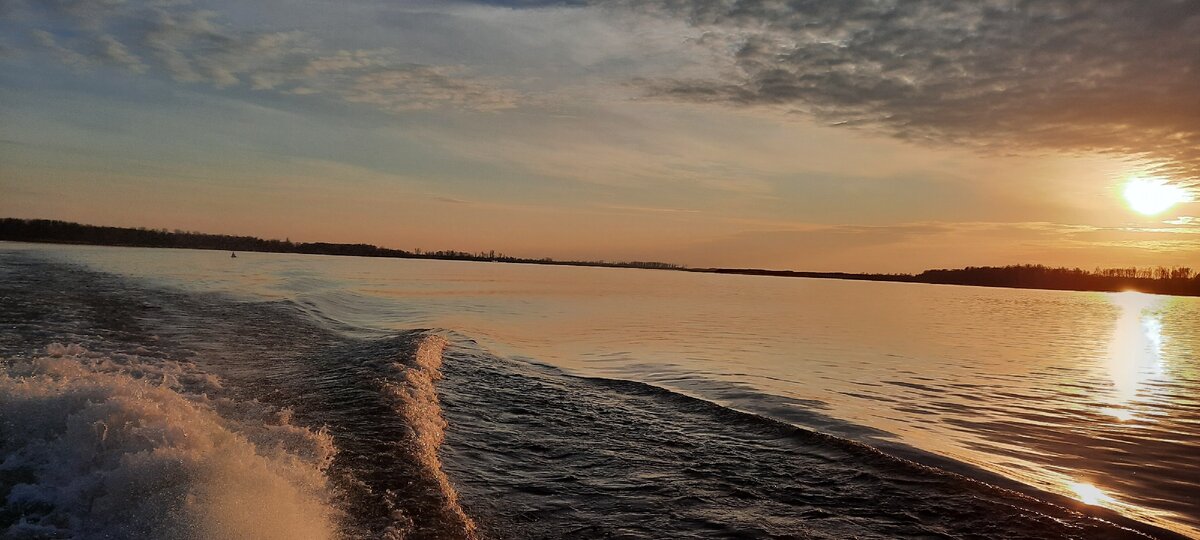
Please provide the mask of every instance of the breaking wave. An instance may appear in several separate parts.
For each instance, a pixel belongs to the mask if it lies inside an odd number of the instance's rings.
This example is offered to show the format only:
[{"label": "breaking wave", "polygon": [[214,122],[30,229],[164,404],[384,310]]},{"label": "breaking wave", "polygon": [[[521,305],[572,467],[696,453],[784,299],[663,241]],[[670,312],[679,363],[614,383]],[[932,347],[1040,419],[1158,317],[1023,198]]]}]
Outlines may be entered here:
[{"label": "breaking wave", "polygon": [[0,515],[0,528],[8,538],[70,538],[253,539],[336,538],[339,513],[331,503],[333,492],[325,473],[336,451],[328,433],[291,425],[289,410],[219,397],[220,381],[186,363],[157,360],[148,363],[133,355],[93,353],[77,345],[51,344],[45,354],[34,358],[0,361],[0,497],[7,503]]},{"label": "breaking wave", "polygon": [[[392,365],[394,380],[384,385],[387,394],[396,400],[396,410],[411,430],[410,457],[428,477],[429,487],[424,495],[438,506],[431,519],[434,527],[447,537],[477,539],[476,526],[458,503],[458,495],[443,469],[439,456],[439,450],[444,440],[447,423],[442,414],[435,384],[442,376],[440,369],[446,342],[441,336],[429,335],[420,339],[410,364],[399,362]],[[393,528],[390,538],[402,538],[400,529]]]}]

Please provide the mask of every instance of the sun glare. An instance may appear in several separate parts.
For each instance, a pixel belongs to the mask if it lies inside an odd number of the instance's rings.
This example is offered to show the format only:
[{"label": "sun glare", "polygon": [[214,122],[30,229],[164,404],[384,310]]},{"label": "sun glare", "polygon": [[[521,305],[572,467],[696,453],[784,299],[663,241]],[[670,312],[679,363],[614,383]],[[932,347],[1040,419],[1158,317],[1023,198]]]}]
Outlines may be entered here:
[{"label": "sun glare", "polygon": [[1092,484],[1075,482],[1067,486],[1076,493],[1077,499],[1086,504],[1091,505],[1102,505],[1114,500]]},{"label": "sun glare", "polygon": [[1159,178],[1134,178],[1127,183],[1124,190],[1124,197],[1134,211],[1147,215],[1154,215],[1162,212],[1176,204],[1191,200],[1190,193],[1185,189]]}]

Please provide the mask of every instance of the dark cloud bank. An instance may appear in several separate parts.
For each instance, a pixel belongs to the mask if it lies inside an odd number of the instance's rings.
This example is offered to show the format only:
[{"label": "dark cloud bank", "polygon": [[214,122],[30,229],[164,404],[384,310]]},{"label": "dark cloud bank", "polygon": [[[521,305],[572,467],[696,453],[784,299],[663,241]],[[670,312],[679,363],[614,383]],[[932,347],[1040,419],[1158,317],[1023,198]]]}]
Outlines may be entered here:
[{"label": "dark cloud bank", "polygon": [[1116,153],[1154,163],[1160,173],[1191,184],[1200,181],[1200,2],[1193,0],[1054,0],[973,2],[954,0],[893,1],[634,0],[597,3],[611,8],[636,10],[664,17],[681,18],[706,31],[705,40],[731,54],[733,68],[725,78],[710,80],[657,79],[640,81],[654,97],[743,106],[773,106],[810,114],[829,123],[878,127],[904,139],[1005,148]]}]

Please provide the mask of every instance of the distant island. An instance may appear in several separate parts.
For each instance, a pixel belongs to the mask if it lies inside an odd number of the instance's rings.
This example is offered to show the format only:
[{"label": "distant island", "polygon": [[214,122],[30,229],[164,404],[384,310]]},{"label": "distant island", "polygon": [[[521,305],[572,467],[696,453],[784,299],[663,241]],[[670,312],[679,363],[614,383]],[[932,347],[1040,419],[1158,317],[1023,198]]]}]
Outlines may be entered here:
[{"label": "distant island", "polygon": [[1113,292],[1132,290],[1149,293],[1200,297],[1200,274],[1187,267],[1117,268],[1086,270],[1078,268],[1058,268],[1031,264],[996,267],[974,267],[927,270],[918,274],[896,274],[820,272],[731,268],[690,268],[675,264],[649,261],[580,261],[514,257],[492,251],[475,253],[448,250],[434,251],[389,249],[368,244],[310,243],[175,230],[97,226],[56,220],[0,218],[0,240],[45,243],[196,249],[229,251],[291,253],[392,258],[455,260],[553,265],[638,268],[726,274],[960,285],[1013,288]]}]

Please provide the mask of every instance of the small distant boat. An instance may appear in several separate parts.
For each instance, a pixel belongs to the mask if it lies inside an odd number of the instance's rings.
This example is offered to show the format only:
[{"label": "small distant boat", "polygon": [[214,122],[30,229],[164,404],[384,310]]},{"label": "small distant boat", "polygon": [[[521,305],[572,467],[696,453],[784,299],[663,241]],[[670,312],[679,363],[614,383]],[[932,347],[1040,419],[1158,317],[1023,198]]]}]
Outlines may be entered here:
[{"label": "small distant boat", "polygon": [[237,258],[237,256],[235,252],[231,252],[231,258]]}]

